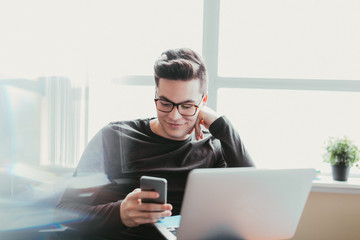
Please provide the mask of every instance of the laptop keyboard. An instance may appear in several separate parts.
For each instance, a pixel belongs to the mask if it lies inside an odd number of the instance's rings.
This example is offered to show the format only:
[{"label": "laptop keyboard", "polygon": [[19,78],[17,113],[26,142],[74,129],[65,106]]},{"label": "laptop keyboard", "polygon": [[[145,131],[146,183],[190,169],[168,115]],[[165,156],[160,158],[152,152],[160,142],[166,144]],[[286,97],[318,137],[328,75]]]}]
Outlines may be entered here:
[{"label": "laptop keyboard", "polygon": [[177,236],[177,233],[178,227],[169,227],[167,228],[173,235]]}]

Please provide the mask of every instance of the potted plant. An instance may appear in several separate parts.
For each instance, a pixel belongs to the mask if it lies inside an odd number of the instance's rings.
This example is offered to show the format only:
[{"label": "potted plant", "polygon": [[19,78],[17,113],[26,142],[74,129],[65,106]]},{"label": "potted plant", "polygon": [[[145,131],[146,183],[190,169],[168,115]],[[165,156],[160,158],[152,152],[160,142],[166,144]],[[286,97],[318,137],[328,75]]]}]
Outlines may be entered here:
[{"label": "potted plant", "polygon": [[359,155],[359,150],[357,146],[353,144],[351,140],[349,140],[346,136],[342,138],[330,138],[325,148],[326,152],[324,155],[324,162],[330,163],[332,168],[332,175],[334,180],[341,181],[347,181],[349,173],[351,167],[360,160]]}]

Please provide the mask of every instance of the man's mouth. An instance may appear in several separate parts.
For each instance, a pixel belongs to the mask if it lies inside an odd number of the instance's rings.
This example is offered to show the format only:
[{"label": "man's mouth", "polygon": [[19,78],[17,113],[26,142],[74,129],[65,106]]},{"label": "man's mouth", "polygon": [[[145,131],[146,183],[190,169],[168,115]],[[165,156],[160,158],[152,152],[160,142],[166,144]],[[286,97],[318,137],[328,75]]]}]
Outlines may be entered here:
[{"label": "man's mouth", "polygon": [[183,125],[184,124],[175,123],[171,123],[167,122],[169,126],[176,128],[177,128]]}]

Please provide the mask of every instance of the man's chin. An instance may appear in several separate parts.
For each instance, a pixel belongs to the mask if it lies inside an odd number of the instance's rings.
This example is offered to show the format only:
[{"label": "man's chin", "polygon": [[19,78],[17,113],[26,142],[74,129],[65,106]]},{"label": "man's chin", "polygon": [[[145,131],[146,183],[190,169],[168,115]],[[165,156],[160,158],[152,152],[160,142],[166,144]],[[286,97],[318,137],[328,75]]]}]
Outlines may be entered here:
[{"label": "man's chin", "polygon": [[179,141],[187,139],[189,135],[189,132],[188,131],[184,132],[185,131],[180,132],[176,132],[171,131],[167,132],[168,137],[173,140],[179,140]]}]

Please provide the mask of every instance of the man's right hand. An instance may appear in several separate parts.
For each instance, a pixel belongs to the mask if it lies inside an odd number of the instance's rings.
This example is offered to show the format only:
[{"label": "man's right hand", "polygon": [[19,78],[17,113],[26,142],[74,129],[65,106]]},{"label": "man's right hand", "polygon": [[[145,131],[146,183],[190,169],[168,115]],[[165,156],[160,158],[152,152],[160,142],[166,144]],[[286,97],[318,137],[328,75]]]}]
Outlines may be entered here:
[{"label": "man's right hand", "polygon": [[141,191],[141,189],[135,189],[133,192],[129,193],[126,197],[122,202],[120,208],[120,216],[122,221],[125,226],[130,227],[135,227],[141,224],[158,222],[162,217],[166,217],[171,216],[172,204],[165,204],[143,203],[142,204],[141,199],[148,198],[158,198],[159,196],[158,192],[148,191]]}]

